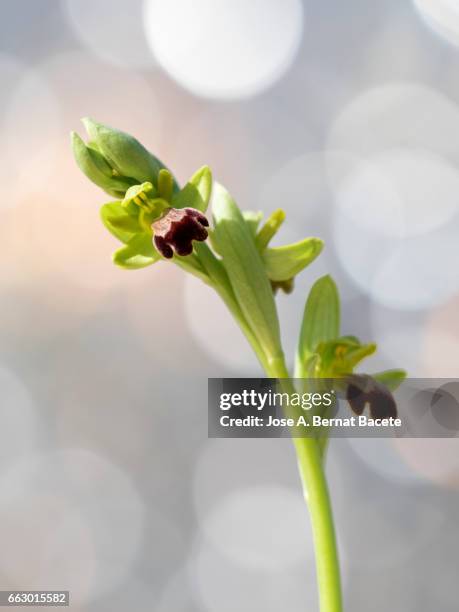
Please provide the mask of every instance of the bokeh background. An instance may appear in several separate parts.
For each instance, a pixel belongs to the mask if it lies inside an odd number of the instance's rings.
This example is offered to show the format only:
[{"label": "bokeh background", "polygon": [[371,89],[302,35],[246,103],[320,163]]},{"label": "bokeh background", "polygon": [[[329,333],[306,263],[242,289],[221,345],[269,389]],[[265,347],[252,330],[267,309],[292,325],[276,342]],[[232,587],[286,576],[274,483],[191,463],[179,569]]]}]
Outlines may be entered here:
[{"label": "bokeh background", "polygon": [[[277,296],[290,363],[307,290],[319,275],[330,272],[340,285],[345,331],[380,344],[371,369],[403,366],[414,376],[457,376],[459,355],[459,10],[456,0],[281,0],[14,0],[2,0],[0,24],[0,233],[1,255],[0,278],[0,588],[5,589],[70,589],[74,611],[233,612],[315,611],[317,607],[312,542],[289,440],[207,440],[206,377],[259,375],[259,368],[231,319],[209,290],[171,265],[160,263],[143,271],[127,272],[113,268],[109,255],[117,246],[99,222],[98,209],[108,198],[78,173],[69,150],[69,130],[82,130],[79,118],[86,115],[134,134],[173,169],[181,182],[206,162],[243,207],[268,212],[282,205],[289,215],[277,243],[316,234],[327,240],[324,254],[298,279],[292,296]],[[333,440],[328,465],[342,557],[347,611],[457,611],[459,448],[457,439],[392,442],[385,440]]]}]

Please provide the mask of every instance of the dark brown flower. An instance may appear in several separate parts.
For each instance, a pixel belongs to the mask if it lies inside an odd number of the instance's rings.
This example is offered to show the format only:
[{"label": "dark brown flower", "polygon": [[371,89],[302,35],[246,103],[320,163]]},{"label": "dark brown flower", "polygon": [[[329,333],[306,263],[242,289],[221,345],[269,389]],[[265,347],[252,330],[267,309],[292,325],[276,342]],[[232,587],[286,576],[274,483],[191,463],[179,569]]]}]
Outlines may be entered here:
[{"label": "dark brown flower", "polygon": [[152,224],[152,228],[154,233],[154,243],[159,252],[167,259],[173,258],[174,250],[177,255],[184,256],[191,254],[193,249],[192,240],[202,241],[206,240],[208,236],[208,231],[204,228],[209,225],[207,218],[198,210],[191,208],[183,208],[181,209],[169,208],[163,216]]},{"label": "dark brown flower", "polygon": [[359,374],[349,376],[349,380],[346,391],[346,398],[351,408],[357,415],[361,415],[368,403],[370,412],[372,418],[379,419],[397,417],[397,409],[395,401],[390,391],[386,386],[367,375]]}]

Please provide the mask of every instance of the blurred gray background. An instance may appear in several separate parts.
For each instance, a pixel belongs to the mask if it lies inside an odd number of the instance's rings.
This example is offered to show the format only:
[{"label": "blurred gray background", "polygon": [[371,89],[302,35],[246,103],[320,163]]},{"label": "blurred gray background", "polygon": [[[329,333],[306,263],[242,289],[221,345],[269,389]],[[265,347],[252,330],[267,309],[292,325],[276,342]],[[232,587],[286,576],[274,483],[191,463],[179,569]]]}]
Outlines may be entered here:
[{"label": "blurred gray background", "polygon": [[[73,611],[235,612],[317,611],[312,541],[291,445],[287,440],[208,440],[206,417],[207,376],[257,376],[261,371],[227,312],[205,286],[163,262],[141,271],[127,272],[112,267],[109,254],[118,246],[99,222],[98,209],[108,198],[78,173],[69,150],[69,130],[83,131],[79,119],[86,115],[134,134],[173,169],[181,182],[205,162],[243,207],[269,212],[280,205],[289,213],[277,244],[316,234],[326,240],[325,253],[298,279],[292,296],[277,296],[290,364],[305,297],[313,281],[328,271],[338,280],[343,300],[343,331],[380,344],[369,370],[404,366],[412,376],[457,376],[459,352],[459,8],[456,0],[324,0],[145,0],[2,0],[0,26],[1,217],[0,318],[0,589],[70,589]],[[392,442],[385,440],[332,440],[328,466],[342,558],[346,609],[353,612],[458,610],[459,444],[453,439]]]}]

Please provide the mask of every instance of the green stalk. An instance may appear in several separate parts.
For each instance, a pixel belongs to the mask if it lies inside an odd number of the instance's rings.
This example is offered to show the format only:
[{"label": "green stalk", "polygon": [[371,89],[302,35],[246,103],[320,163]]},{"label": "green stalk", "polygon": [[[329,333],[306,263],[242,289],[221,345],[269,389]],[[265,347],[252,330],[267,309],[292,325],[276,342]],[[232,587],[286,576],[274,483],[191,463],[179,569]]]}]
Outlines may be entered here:
[{"label": "green stalk", "polygon": [[[341,582],[338,556],[330,497],[324,470],[319,442],[316,438],[293,438],[294,445],[305,499],[309,509],[314,541],[320,604],[320,612],[342,612]],[[255,352],[268,377],[273,378],[284,379],[287,392],[294,392],[295,390],[290,380],[290,376],[285,364],[285,360],[282,354],[270,355],[258,342],[256,334],[242,313],[233,291],[224,267],[205,243],[197,243],[195,247],[199,259],[212,284],[227,305]]]},{"label": "green stalk", "polygon": [[[299,471],[302,483],[305,500],[308,506],[309,510],[314,542],[320,605],[320,612],[342,612],[342,600],[340,570],[337,546],[331,502],[319,443],[316,438],[298,438],[292,437],[296,453]],[[284,379],[290,377],[284,361],[277,360],[265,371],[269,377]]]},{"label": "green stalk", "polygon": [[304,494],[310,513],[314,542],[319,593],[320,607],[321,612],[342,612],[342,602],[340,569],[331,503],[326,478],[319,448],[315,438],[293,438],[294,442]]}]

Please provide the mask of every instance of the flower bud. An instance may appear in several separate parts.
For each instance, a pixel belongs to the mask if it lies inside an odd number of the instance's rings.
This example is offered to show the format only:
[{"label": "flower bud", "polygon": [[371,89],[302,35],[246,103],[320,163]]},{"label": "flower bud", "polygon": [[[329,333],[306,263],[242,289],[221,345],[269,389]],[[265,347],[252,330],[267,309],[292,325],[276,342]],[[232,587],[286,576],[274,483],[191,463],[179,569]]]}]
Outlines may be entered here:
[{"label": "flower bud", "polygon": [[83,118],[83,122],[90,138],[96,145],[102,155],[111,167],[121,176],[135,179],[135,182],[142,183],[148,181],[157,187],[157,179],[159,172],[165,166],[154,156],[138,141],[133,137],[121,131],[117,130],[96,122],[89,118]]},{"label": "flower bud", "polygon": [[181,256],[191,255],[193,249],[192,240],[202,241],[206,240],[208,236],[208,232],[205,228],[209,225],[208,221],[204,215],[198,211],[192,208],[184,208],[180,209],[170,208],[163,216],[152,224],[152,228],[154,233],[154,243],[159,252],[165,257],[169,259],[173,257],[174,251]]},{"label": "flower bud", "polygon": [[117,198],[122,198],[132,183],[127,179],[123,177],[113,175],[113,170],[100,153],[96,150],[86,145],[80,137],[76,133],[72,132],[71,136],[72,140],[72,146],[75,159],[82,172],[94,183],[103,189],[110,195]]}]

